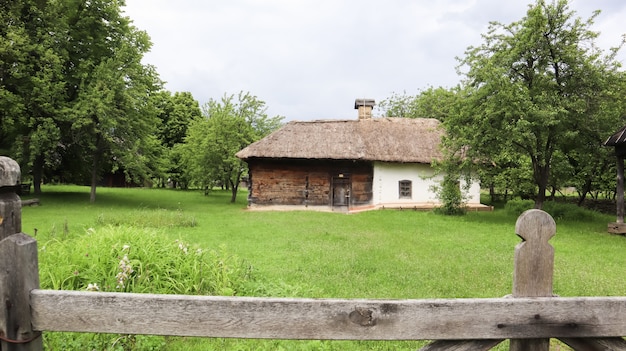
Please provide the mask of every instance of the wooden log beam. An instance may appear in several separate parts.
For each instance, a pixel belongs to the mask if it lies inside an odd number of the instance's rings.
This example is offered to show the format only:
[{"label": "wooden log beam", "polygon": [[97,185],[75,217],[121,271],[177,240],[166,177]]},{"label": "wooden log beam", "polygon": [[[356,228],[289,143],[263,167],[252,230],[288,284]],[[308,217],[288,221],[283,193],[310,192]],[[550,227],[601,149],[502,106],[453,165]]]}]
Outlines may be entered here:
[{"label": "wooden log beam", "polygon": [[32,323],[35,330],[48,331],[92,332],[242,338],[358,340],[437,340],[572,337],[608,337],[626,335],[626,297],[530,298],[403,300],[364,300],[268,298],[193,296],[71,291],[33,290],[31,294]]},{"label": "wooden log beam", "polygon": [[620,337],[616,338],[561,338],[560,340],[575,350],[580,351],[626,351],[626,342],[623,338]]},{"label": "wooden log beam", "polygon": [[441,340],[435,341],[424,347],[418,351],[486,351],[491,349],[496,346],[504,340],[488,340]]}]

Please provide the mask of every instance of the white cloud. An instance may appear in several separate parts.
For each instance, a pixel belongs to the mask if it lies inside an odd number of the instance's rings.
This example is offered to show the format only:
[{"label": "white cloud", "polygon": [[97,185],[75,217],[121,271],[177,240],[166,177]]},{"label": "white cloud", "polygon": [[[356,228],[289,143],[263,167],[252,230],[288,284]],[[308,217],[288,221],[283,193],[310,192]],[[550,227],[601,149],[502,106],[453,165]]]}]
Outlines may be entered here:
[{"label": "white cloud", "polygon": [[[202,103],[241,91],[248,91],[267,103],[269,113],[297,119],[356,118],[353,108],[354,98],[365,97],[381,100],[396,92],[415,93],[430,86],[452,86],[460,82],[455,70],[457,56],[462,56],[467,46],[481,44],[480,34],[486,31],[489,21],[508,23],[523,18],[529,5],[522,2],[495,0],[446,0],[442,1],[368,0],[241,0],[219,1],[185,0],[127,0],[126,14],[132,19],[137,27],[148,32],[154,44],[152,51],[145,58],[146,63],[155,64],[169,91],[191,91],[196,99]],[[626,16],[626,4],[619,0],[573,0],[570,7],[586,19],[595,8],[605,9],[596,22],[596,29],[603,32],[598,43],[604,47],[619,44],[621,24]]]}]

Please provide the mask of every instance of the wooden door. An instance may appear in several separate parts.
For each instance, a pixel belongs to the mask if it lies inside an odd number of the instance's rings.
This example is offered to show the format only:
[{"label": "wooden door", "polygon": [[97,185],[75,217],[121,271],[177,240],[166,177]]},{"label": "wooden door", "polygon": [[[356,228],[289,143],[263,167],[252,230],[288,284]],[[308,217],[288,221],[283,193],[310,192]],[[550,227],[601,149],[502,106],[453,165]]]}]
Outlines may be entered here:
[{"label": "wooden door", "polygon": [[351,185],[350,178],[346,177],[333,177],[332,186],[332,206],[341,208],[345,206],[346,210],[350,203],[350,199]]}]

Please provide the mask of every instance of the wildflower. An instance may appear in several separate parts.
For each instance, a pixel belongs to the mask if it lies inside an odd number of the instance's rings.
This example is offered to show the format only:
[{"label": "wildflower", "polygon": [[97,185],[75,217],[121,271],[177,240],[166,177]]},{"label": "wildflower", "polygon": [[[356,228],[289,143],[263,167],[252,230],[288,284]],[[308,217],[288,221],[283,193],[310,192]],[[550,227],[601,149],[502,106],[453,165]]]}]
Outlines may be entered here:
[{"label": "wildflower", "polygon": [[126,251],[130,249],[130,245],[123,245],[122,251]]},{"label": "wildflower", "polygon": [[99,291],[99,287],[98,287],[97,283],[89,283],[86,289],[88,291]]},{"label": "wildflower", "polygon": [[116,278],[117,284],[116,288],[120,289],[125,287],[125,283],[129,278],[134,271],[129,260],[127,255],[123,255],[125,256],[120,260],[118,267],[119,272],[117,273]]},{"label": "wildflower", "polygon": [[188,246],[183,244],[181,241],[178,246],[180,250],[182,250],[186,255],[188,252]]},{"label": "wildflower", "polygon": [[87,234],[93,234],[95,233],[95,229],[93,228],[89,228],[85,231],[87,231]]}]

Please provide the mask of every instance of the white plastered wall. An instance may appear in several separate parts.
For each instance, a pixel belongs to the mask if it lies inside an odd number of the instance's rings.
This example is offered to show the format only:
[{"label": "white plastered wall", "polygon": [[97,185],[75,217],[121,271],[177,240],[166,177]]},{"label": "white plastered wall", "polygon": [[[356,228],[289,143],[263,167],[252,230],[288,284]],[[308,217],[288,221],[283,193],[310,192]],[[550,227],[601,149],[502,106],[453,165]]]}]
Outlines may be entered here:
[{"label": "white plastered wall", "polygon": [[[442,175],[436,175],[430,165],[410,163],[406,164],[392,163],[374,162],[373,197],[373,204],[376,206],[414,204],[427,205],[439,204],[440,202],[433,190],[433,186],[438,185],[442,178]],[[467,200],[468,204],[480,204],[480,187],[478,182],[474,182],[470,187]],[[401,199],[399,192],[399,182],[403,180],[410,180],[412,185],[412,197],[409,199]]]}]

